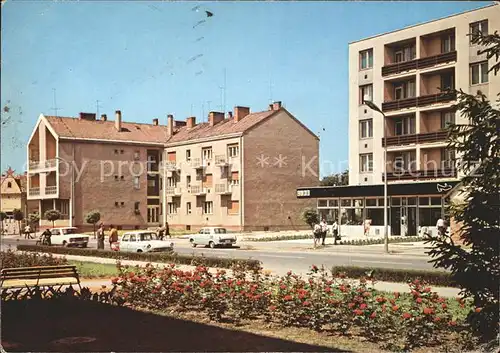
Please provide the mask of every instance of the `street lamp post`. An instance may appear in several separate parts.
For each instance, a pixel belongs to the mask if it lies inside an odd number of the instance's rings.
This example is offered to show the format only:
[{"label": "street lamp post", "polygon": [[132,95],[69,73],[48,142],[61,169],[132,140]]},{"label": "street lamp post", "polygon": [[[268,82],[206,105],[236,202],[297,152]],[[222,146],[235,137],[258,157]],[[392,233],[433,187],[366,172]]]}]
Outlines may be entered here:
[{"label": "street lamp post", "polygon": [[383,130],[384,152],[384,156],[383,160],[384,168],[384,225],[384,249],[385,253],[389,253],[388,242],[388,209],[389,205],[388,198],[388,192],[387,169],[387,152],[386,129],[386,117],[382,110],[376,105],[371,101],[363,101],[369,108],[382,114],[384,123],[383,124]]}]

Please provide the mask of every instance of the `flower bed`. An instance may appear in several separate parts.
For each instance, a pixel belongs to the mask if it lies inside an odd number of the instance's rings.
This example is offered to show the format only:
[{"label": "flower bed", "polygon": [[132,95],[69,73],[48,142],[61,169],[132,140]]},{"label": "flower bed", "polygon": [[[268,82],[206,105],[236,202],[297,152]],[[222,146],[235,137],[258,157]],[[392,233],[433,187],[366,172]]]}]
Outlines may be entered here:
[{"label": "flower bed", "polygon": [[349,278],[358,278],[374,276],[379,281],[406,283],[417,279],[430,285],[446,287],[458,287],[458,285],[453,281],[450,273],[442,271],[430,270],[393,269],[389,268],[374,268],[350,266],[334,266],[331,271],[334,275],[343,274]]},{"label": "flower bed", "polygon": [[378,343],[385,348],[403,349],[407,350],[420,346],[435,346],[456,338],[466,329],[465,319],[469,308],[464,301],[445,300],[419,281],[410,282],[410,294],[394,293],[390,295],[380,293],[368,287],[367,281],[363,278],[358,285],[349,284],[344,275],[332,276],[314,266],[306,279],[290,273],[281,277],[273,277],[255,272],[250,280],[243,271],[234,271],[230,278],[223,269],[214,274],[210,273],[206,267],[199,266],[192,272],[177,270],[174,264],[161,270],[150,265],[144,268],[121,267],[119,276],[111,280],[116,288],[115,300],[120,303],[150,310],[185,312],[205,312],[212,320],[238,322],[245,320],[256,320],[288,327],[302,327],[345,335],[357,335]]},{"label": "flower bed", "polygon": [[54,257],[50,254],[26,253],[17,253],[9,249],[9,250],[0,252],[0,269],[7,268],[32,267],[39,266],[43,266],[64,265],[68,264],[67,260],[63,258],[58,258]]},{"label": "flower bed", "polygon": [[209,267],[228,268],[237,268],[248,271],[257,271],[261,269],[261,263],[257,260],[248,259],[220,258],[200,256],[182,255],[174,253],[145,253],[123,252],[118,252],[106,250],[61,247],[49,246],[23,245],[18,245],[17,248],[20,251],[36,252],[62,254],[97,257],[116,259],[156,262],[161,263],[172,263],[188,265],[201,265]]}]

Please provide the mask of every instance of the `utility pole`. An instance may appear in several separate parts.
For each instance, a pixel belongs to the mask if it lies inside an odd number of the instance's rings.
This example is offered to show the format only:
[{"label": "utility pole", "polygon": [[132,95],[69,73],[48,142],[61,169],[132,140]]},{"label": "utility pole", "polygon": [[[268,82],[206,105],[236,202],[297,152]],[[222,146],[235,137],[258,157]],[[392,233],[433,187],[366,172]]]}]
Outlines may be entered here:
[{"label": "utility pole", "polygon": [[57,108],[56,97],[56,90],[55,88],[51,89],[53,90],[53,102],[54,106],[53,106],[52,110],[54,110],[54,115],[57,116],[58,116],[58,111],[59,109]]}]

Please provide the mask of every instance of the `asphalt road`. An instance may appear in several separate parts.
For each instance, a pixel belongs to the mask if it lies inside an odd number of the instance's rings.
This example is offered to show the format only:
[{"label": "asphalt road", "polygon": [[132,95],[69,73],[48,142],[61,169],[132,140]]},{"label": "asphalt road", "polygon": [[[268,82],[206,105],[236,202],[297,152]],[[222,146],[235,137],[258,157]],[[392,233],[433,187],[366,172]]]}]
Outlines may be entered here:
[{"label": "asphalt road", "polygon": [[[252,243],[253,249],[249,250],[248,246],[214,249],[198,247],[193,249],[186,239],[174,239],[175,251],[180,254],[192,254],[228,258],[250,258],[260,260],[265,268],[276,274],[284,274],[290,270],[296,273],[306,274],[311,265],[322,266],[329,269],[333,266],[358,266],[409,269],[432,269],[432,265],[428,263],[428,257],[400,254],[386,254],[378,250],[372,251],[361,250],[355,251],[347,249],[336,249],[321,251],[312,251],[287,249],[291,244],[285,244],[279,247],[275,247],[259,243]],[[27,240],[16,238],[2,238],[2,250],[10,246],[14,247],[19,244],[34,244],[36,240]],[[96,247],[95,239],[91,239],[88,247]]]}]

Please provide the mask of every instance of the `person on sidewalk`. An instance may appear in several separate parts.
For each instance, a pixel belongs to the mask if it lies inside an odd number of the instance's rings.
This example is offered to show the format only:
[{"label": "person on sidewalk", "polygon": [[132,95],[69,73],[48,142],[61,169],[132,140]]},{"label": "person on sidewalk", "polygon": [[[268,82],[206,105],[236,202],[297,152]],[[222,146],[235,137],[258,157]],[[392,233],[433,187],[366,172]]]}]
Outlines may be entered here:
[{"label": "person on sidewalk", "polygon": [[167,237],[172,238],[171,234],[170,233],[169,226],[168,222],[166,222],[165,227],[165,236],[169,236]]},{"label": "person on sidewalk", "polygon": [[321,226],[320,224],[315,224],[313,230],[314,241],[314,245],[315,249],[318,243],[319,245],[320,240],[322,235]]},{"label": "person on sidewalk", "polygon": [[165,231],[165,227],[163,227],[160,223],[157,229],[157,235],[159,240],[163,240]]},{"label": "person on sidewalk", "polygon": [[110,232],[109,239],[110,249],[112,244],[113,243],[118,241],[118,230],[112,225],[110,225]]},{"label": "person on sidewalk", "polygon": [[332,226],[332,231],[334,239],[334,245],[337,245],[338,235],[338,224],[336,220],[335,220]]},{"label": "person on sidewalk", "polygon": [[328,229],[328,227],[325,219],[322,219],[321,224],[320,222],[321,230],[322,245],[325,246],[325,242]]},{"label": "person on sidewalk", "polygon": [[51,232],[49,228],[45,229],[43,233],[42,233],[40,237],[42,245],[52,246],[51,245],[51,237],[52,233]]},{"label": "person on sidewalk", "polygon": [[24,229],[25,239],[29,239],[33,238],[31,236],[31,229],[30,225],[27,225]]},{"label": "person on sidewalk", "polygon": [[97,249],[104,249],[104,245],[105,235],[104,225],[101,223],[99,228],[97,232]]},{"label": "person on sidewalk", "polygon": [[437,232],[438,230],[438,235],[439,237],[443,237],[445,234],[445,225],[444,220],[440,217],[437,222],[436,224]]}]

